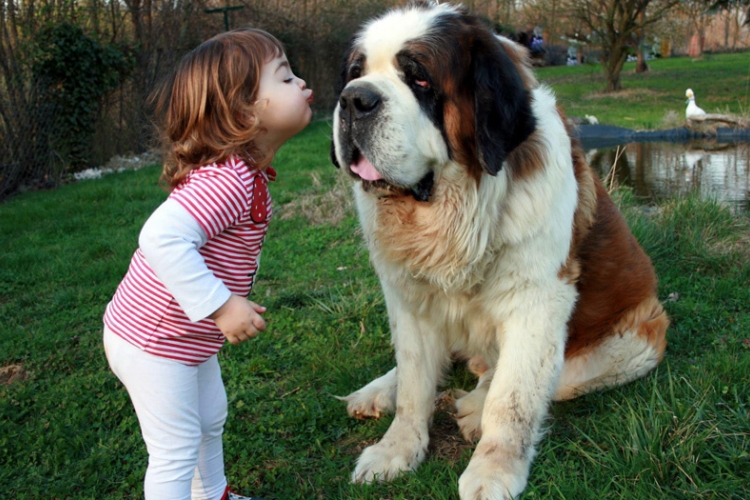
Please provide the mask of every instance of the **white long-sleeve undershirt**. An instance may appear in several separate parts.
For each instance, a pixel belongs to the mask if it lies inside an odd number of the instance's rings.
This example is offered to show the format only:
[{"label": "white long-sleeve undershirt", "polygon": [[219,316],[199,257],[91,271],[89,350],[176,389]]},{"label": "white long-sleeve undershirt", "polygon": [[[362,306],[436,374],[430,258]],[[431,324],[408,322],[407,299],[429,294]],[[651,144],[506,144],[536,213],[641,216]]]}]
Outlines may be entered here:
[{"label": "white long-sleeve undershirt", "polygon": [[143,226],[139,238],[139,245],[147,262],[192,322],[196,322],[209,316],[222,306],[230,297],[232,293],[227,287],[208,267],[199,249],[207,243],[208,239],[207,235],[193,216],[176,200],[168,199],[156,209]]}]

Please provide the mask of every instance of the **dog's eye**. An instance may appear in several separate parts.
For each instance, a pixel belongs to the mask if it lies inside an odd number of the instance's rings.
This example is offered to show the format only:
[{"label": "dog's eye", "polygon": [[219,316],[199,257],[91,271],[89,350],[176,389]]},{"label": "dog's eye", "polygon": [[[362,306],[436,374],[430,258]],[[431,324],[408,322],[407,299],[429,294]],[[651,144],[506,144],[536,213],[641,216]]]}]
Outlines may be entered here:
[{"label": "dog's eye", "polygon": [[424,89],[429,89],[429,85],[428,81],[425,80],[415,79],[414,82],[415,85],[420,87]]},{"label": "dog's eye", "polygon": [[349,80],[353,80],[359,78],[362,74],[362,70],[361,66],[357,65],[354,65],[350,67],[349,72]]}]

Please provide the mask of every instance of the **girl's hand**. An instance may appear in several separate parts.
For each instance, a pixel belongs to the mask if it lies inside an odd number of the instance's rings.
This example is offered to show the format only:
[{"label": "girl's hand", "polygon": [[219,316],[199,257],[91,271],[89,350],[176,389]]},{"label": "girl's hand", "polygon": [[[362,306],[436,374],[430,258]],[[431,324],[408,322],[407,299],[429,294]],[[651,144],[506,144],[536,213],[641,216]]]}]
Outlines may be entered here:
[{"label": "girl's hand", "polygon": [[265,320],[259,315],[266,311],[266,308],[237,295],[232,294],[228,300],[216,311],[210,316],[230,343],[236,345],[244,341],[257,336],[260,331],[264,331],[266,328]]}]

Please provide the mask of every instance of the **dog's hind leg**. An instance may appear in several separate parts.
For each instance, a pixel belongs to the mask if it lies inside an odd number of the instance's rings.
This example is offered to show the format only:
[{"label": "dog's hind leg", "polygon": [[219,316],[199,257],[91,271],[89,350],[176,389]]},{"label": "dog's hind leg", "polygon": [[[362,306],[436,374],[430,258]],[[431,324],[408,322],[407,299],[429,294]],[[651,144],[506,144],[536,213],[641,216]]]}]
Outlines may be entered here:
[{"label": "dog's hind leg", "polygon": [[666,344],[666,331],[670,321],[662,306],[655,297],[651,297],[627,314],[623,318],[613,329],[612,333],[593,348],[581,350],[566,358],[554,399],[559,400],[571,399],[586,393],[627,383],[643,376],[657,366],[663,357]]},{"label": "dog's hind leg", "polygon": [[463,392],[456,394],[455,409],[455,419],[463,436],[466,440],[471,442],[478,441],[481,437],[481,418],[487,393],[495,370],[494,366],[489,366],[482,356],[476,356],[467,363],[470,372],[479,378],[475,389],[468,393]]},{"label": "dog's hind leg", "polygon": [[391,413],[395,410],[397,383],[397,368],[395,367],[384,375],[372,381],[360,389],[352,393],[345,397],[338,397],[336,398],[347,403],[347,411],[350,416],[357,419],[372,418],[378,418],[384,414]]}]

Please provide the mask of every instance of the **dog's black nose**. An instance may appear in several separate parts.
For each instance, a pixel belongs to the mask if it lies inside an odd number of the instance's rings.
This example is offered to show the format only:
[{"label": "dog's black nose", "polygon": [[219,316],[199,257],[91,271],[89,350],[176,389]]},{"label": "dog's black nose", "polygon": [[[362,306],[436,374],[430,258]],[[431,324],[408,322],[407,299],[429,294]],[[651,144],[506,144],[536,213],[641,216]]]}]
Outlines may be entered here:
[{"label": "dog's black nose", "polygon": [[369,87],[359,85],[346,88],[342,91],[339,101],[340,109],[345,110],[352,106],[351,111],[355,118],[361,118],[375,113],[378,109],[382,101],[381,96]]}]

